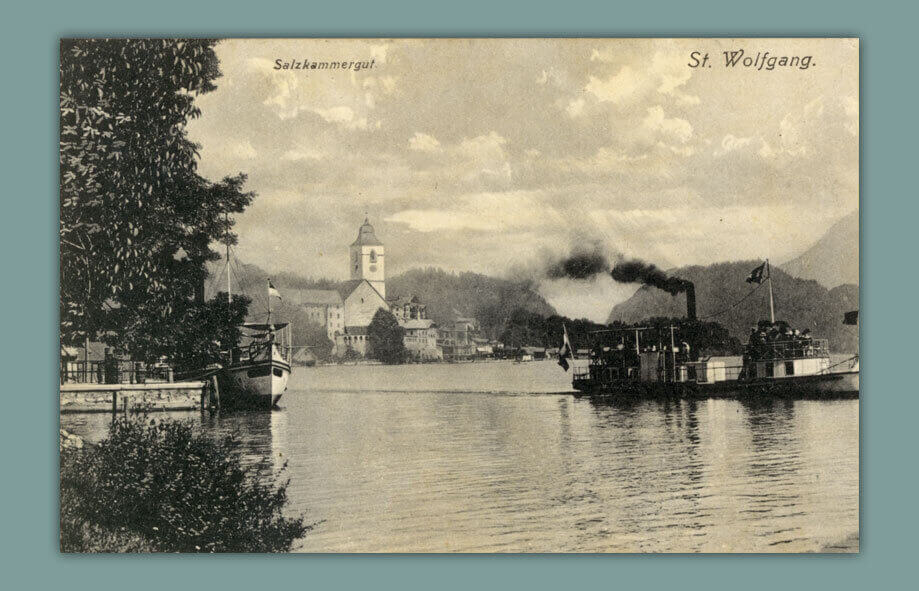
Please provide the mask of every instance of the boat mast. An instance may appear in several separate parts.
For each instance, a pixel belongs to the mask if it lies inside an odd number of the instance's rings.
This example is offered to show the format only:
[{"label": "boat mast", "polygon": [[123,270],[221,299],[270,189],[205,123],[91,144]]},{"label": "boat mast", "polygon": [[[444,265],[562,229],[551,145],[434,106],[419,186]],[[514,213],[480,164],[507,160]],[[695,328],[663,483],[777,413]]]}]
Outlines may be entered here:
[{"label": "boat mast", "polygon": [[226,269],[227,291],[228,305],[231,305],[231,281],[230,258],[229,224],[228,217],[228,212],[225,211],[225,245]]},{"label": "boat mast", "polygon": [[[228,305],[227,310],[228,332],[231,328],[232,311],[231,306],[232,302],[231,289],[230,248],[228,211],[225,210],[225,259],[226,269],[227,291],[227,301]],[[231,364],[232,362],[234,349],[238,342],[238,338],[235,343],[231,342],[227,343],[227,354]]]},{"label": "boat mast", "polygon": [[766,260],[766,265],[767,279],[769,291],[770,317],[770,322],[774,324],[775,323],[774,302],[773,293],[773,289],[771,277],[771,269],[768,258]]}]

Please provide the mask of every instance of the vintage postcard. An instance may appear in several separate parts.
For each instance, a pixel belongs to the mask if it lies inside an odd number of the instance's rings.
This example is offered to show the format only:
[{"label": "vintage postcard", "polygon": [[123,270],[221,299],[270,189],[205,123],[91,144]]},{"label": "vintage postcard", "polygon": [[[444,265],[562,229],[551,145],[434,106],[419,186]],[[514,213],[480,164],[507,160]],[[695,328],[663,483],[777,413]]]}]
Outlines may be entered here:
[{"label": "vintage postcard", "polygon": [[579,553],[859,552],[859,45],[857,38],[612,39],[116,39],[60,40],[60,548],[62,552]]}]

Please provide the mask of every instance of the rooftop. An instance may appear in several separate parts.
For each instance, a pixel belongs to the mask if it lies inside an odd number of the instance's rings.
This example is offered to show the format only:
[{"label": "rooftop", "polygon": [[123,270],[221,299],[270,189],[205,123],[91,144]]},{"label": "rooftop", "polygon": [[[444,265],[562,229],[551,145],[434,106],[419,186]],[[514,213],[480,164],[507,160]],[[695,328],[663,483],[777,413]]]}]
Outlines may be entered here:
[{"label": "rooftop", "polygon": [[298,299],[301,305],[342,305],[342,298],[338,290],[332,289],[306,289],[299,290]]},{"label": "rooftop", "polygon": [[402,325],[402,327],[407,330],[420,330],[429,329],[436,326],[432,319],[412,319],[405,321]]},{"label": "rooftop", "polygon": [[351,246],[359,245],[382,246],[382,243],[375,235],[373,226],[369,223],[369,219],[365,218],[364,224],[360,227],[357,239],[353,242]]}]

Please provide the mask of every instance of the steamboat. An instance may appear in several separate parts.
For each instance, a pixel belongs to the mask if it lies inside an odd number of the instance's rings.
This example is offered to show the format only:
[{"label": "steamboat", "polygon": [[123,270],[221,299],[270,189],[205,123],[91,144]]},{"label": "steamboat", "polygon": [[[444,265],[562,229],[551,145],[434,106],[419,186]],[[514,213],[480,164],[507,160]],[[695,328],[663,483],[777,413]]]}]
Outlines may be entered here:
[{"label": "steamboat", "polygon": [[[775,318],[771,276],[768,260],[750,274],[761,283],[763,278],[769,283],[770,320],[761,320],[752,330],[741,357],[700,356],[690,343],[682,338],[678,327],[636,327],[597,331],[589,334],[586,359],[573,359],[573,387],[582,394],[604,396],[639,397],[675,397],[694,398],[727,397],[857,398],[859,394],[859,363],[858,354],[833,364],[826,339],[813,338],[806,329],[802,332]],[[689,326],[696,320],[695,286],[688,282],[685,289]],[[566,333],[566,350],[572,352]]]}]

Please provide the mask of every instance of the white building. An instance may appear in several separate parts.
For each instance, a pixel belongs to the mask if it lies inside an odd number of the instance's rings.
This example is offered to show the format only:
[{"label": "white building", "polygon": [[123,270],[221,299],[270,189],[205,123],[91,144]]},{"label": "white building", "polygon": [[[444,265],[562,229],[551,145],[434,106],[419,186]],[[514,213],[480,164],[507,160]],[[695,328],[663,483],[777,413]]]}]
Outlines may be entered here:
[{"label": "white building", "polygon": [[310,289],[308,290],[300,290],[298,294],[300,305],[306,312],[310,320],[318,325],[326,327],[327,335],[330,341],[334,342],[335,335],[343,332],[345,324],[344,303],[339,292],[333,289]]},{"label": "white building", "polygon": [[356,239],[350,246],[349,269],[351,279],[340,284],[336,289],[320,290],[302,290],[300,296],[301,305],[315,322],[326,327],[328,337],[334,344],[332,351],[333,356],[342,357],[350,350],[366,357],[368,345],[368,328],[378,310],[392,311],[405,331],[404,343],[412,357],[421,360],[441,359],[444,355],[437,343],[437,327],[432,321],[426,318],[425,307],[416,297],[409,300],[397,299],[387,303],[385,279],[385,247],[375,234],[373,227],[366,218]]}]

